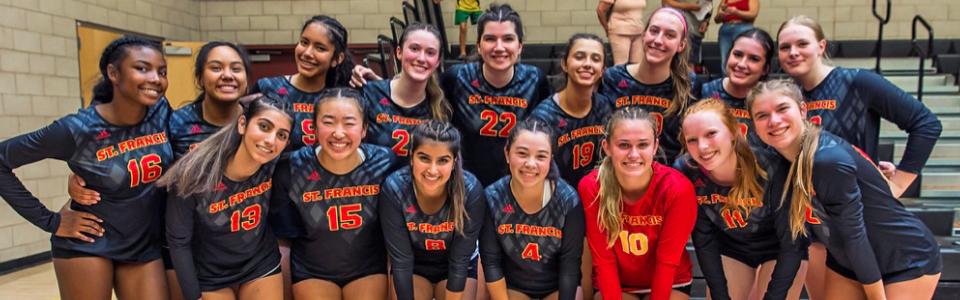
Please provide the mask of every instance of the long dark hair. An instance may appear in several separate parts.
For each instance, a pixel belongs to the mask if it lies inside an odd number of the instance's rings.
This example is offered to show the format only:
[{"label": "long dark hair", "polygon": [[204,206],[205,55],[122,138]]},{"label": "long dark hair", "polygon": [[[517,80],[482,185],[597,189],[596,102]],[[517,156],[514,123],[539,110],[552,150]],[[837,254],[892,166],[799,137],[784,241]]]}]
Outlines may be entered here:
[{"label": "long dark hair", "polygon": [[[573,45],[580,40],[592,40],[600,43],[601,47],[601,54],[603,56],[600,70],[596,70],[602,75],[605,67],[606,54],[603,40],[595,34],[589,33],[576,33],[569,38],[565,47],[560,56],[561,64],[567,69],[566,62],[569,57]],[[562,72],[561,75],[563,76],[562,85],[559,90],[562,90],[566,88],[568,78],[566,72]],[[594,83],[596,86],[602,78]]]},{"label": "long dark hair", "polygon": [[114,40],[103,50],[99,62],[99,70],[102,77],[100,81],[94,86],[93,93],[92,102],[103,103],[108,103],[112,101],[113,97],[113,84],[110,79],[108,73],[108,67],[112,65],[119,70],[121,62],[127,57],[130,48],[141,47],[151,48],[162,55],[163,53],[161,45],[157,42],[135,36],[122,36]]},{"label": "long dark hair", "polygon": [[342,54],[344,58],[343,61],[335,66],[332,66],[327,70],[325,82],[325,87],[344,87],[349,85],[349,82],[354,65],[353,59],[348,47],[348,31],[339,21],[332,17],[325,15],[315,15],[306,21],[301,30],[301,34],[312,24],[316,23],[324,26],[327,30],[329,40],[333,43],[334,47],[333,59]]},{"label": "long dark hair", "polygon": [[206,97],[203,85],[203,72],[211,51],[216,48],[222,46],[228,47],[235,51],[240,57],[243,64],[247,82],[246,89],[247,90],[241,91],[245,96],[249,91],[252,85],[249,80],[252,80],[252,67],[246,49],[231,42],[221,41],[212,41],[203,45],[199,51],[194,66],[194,74],[196,81],[200,88],[201,93],[196,97],[195,102],[201,101]]},{"label": "long dark hair", "polygon": [[477,33],[477,37],[476,41],[480,41],[484,33],[486,23],[493,21],[494,22],[510,22],[514,23],[517,37],[520,43],[523,43],[524,32],[520,15],[508,4],[491,3],[488,9],[478,18]]},{"label": "long dark hair", "polygon": [[415,127],[413,133],[413,138],[411,148],[413,153],[422,145],[428,143],[441,143],[447,146],[453,156],[454,162],[454,167],[445,186],[447,197],[451,202],[451,218],[454,223],[456,231],[463,235],[464,224],[469,218],[465,206],[465,191],[464,172],[462,167],[461,144],[461,134],[456,128],[447,122],[436,120],[430,120]]},{"label": "long dark hair", "polygon": [[[170,190],[180,197],[185,197],[193,194],[213,191],[222,180],[228,162],[236,153],[241,144],[243,137],[238,131],[238,122],[234,121],[225,126],[202,142],[194,149],[178,160],[157,182],[158,186],[174,187]],[[267,110],[275,110],[284,114],[292,125],[293,120],[286,112],[287,102],[274,99],[260,94],[243,97],[239,100],[243,109],[242,115],[247,122],[247,126],[256,126],[249,122],[256,116]]]},{"label": "long dark hair", "polygon": [[348,100],[358,109],[360,118],[358,120],[364,129],[364,131],[367,125],[365,118],[363,118],[365,109],[361,102],[363,98],[360,92],[354,89],[345,87],[336,87],[334,88],[326,88],[320,92],[314,105],[314,110],[313,119],[316,123],[321,113],[319,109],[322,103],[337,99],[344,99]]},{"label": "long dark hair", "polygon": [[[555,134],[549,124],[538,119],[534,118],[530,118],[521,122],[514,127],[508,136],[505,148],[508,151],[520,134],[524,131],[534,133],[542,133],[546,135],[551,146],[551,155],[556,155],[557,153],[556,143],[552,142],[556,140]],[[560,179],[559,168],[556,164],[554,159],[551,157],[550,166],[546,178],[551,185],[551,187],[555,189],[556,181]]]},{"label": "long dark hair", "polygon": [[[776,45],[769,33],[762,29],[754,27],[741,33],[734,38],[733,45],[742,38],[748,38],[757,42],[761,45],[765,52],[764,56],[765,60],[764,69],[764,74],[760,77],[760,81],[766,80],[771,71],[773,57],[776,52]],[[730,61],[729,56],[728,56],[726,61]],[[728,54],[732,56],[732,51]]]}]

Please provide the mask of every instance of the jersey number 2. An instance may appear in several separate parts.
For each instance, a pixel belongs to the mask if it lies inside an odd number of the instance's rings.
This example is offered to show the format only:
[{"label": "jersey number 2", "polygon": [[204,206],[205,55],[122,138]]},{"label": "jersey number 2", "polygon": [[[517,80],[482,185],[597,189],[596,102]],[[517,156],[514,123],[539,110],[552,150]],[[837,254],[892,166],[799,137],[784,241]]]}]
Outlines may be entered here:
[{"label": "jersey number 2", "polygon": [[[517,123],[517,115],[511,112],[504,112],[498,115],[496,111],[488,110],[481,111],[480,118],[486,122],[480,130],[480,135],[496,137],[507,137]],[[498,123],[505,123],[498,131],[494,129]]]},{"label": "jersey number 2", "polygon": [[408,131],[404,129],[397,129],[392,132],[391,137],[397,141],[392,148],[393,152],[399,156],[406,156],[410,153],[408,153],[407,145],[410,140],[410,136]]},{"label": "jersey number 2", "polygon": [[127,167],[130,174],[130,188],[135,187],[143,183],[148,183],[156,180],[162,175],[161,157],[156,154],[149,154],[142,157],[140,160],[134,159],[129,160]]}]

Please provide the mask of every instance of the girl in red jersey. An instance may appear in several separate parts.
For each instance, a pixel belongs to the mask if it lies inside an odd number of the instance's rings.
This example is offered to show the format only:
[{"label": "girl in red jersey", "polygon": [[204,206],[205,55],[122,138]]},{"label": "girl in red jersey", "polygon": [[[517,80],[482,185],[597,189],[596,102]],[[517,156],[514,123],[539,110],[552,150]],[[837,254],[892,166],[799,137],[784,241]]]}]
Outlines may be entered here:
[{"label": "girl in red jersey", "polygon": [[659,144],[656,122],[645,110],[628,107],[614,113],[606,125],[606,139],[600,144],[606,155],[598,169],[590,173],[580,181],[578,189],[585,208],[586,234],[592,255],[594,283],[603,299],[651,299],[655,300],[674,299],[688,299],[692,280],[691,263],[685,247],[695,223],[697,211],[693,186],[680,172],[654,161],[654,156]]}]

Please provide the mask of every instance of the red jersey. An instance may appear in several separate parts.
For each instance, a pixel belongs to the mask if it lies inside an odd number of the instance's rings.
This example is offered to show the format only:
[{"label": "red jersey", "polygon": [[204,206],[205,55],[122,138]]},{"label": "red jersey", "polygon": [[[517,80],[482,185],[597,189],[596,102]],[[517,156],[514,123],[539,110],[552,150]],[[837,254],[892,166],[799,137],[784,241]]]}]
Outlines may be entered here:
[{"label": "red jersey", "polygon": [[630,201],[624,201],[621,215],[623,222],[621,231],[612,247],[607,247],[607,232],[599,227],[598,219],[599,203],[597,196],[599,192],[598,171],[594,170],[580,181],[578,190],[585,209],[586,235],[593,258],[594,286],[599,289],[604,299],[620,300],[623,292],[651,291],[651,300],[668,299],[673,286],[682,286],[692,283],[692,266],[685,247],[696,221],[697,207],[693,185],[680,172],[653,161],[652,167],[653,174],[647,190],[641,198]]}]

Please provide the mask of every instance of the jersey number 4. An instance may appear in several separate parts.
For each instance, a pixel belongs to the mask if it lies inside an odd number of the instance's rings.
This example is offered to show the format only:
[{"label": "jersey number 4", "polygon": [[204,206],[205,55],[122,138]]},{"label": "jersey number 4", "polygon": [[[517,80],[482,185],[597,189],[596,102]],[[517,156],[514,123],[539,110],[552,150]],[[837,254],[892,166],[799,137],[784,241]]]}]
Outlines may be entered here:
[{"label": "jersey number 4", "polygon": [[362,210],[362,204],[358,203],[348,204],[337,206],[332,206],[327,209],[326,214],[328,221],[328,229],[331,231],[339,231],[340,229],[347,230],[356,229],[362,226],[363,222],[363,218],[359,214]]},{"label": "jersey number 4", "polygon": [[[507,137],[517,122],[517,115],[511,112],[504,112],[499,114],[495,111],[487,109],[481,112],[480,119],[485,121],[484,125],[480,130],[480,135],[485,136],[498,137]],[[505,123],[498,131],[494,128],[500,123]]]},{"label": "jersey number 4", "polygon": [[538,243],[528,243],[524,248],[523,252],[521,254],[521,258],[534,261],[540,261],[541,259],[540,251]]},{"label": "jersey number 4", "polygon": [[162,168],[161,164],[162,160],[160,156],[156,154],[148,154],[139,159],[141,160],[133,159],[129,160],[127,167],[130,174],[130,188],[135,187],[143,183],[148,183],[156,180],[162,175]]}]

